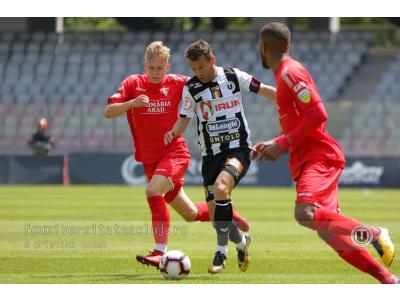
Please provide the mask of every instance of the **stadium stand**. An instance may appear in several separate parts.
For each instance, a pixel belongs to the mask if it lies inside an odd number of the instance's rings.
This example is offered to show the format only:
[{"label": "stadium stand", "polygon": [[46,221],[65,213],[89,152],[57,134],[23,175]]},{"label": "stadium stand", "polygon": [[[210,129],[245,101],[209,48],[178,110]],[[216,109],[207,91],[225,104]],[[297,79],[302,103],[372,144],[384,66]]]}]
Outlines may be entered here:
[{"label": "stadium stand", "polygon": [[397,84],[400,80],[400,54],[395,57],[390,66],[383,75],[381,79],[376,84],[373,91],[369,97],[369,100],[376,101],[386,100],[393,101],[400,101],[400,86]]},{"label": "stadium stand", "polygon": [[[262,69],[258,55],[257,32],[152,32],[148,31],[132,32],[98,32],[65,32],[62,37],[54,33],[37,32],[31,33],[0,33],[0,40],[0,141],[0,151],[24,151],[36,119],[44,115],[49,121],[49,128],[55,142],[57,152],[96,149],[130,151],[132,146],[130,135],[125,119],[107,120],[102,114],[108,95],[112,94],[122,80],[130,74],[142,72],[143,51],[149,42],[155,40],[164,40],[172,50],[171,72],[190,74],[183,55],[185,48],[192,42],[202,37],[210,42],[217,57],[217,64],[223,66],[234,66],[252,74],[267,84],[274,84],[273,74]],[[368,32],[342,32],[334,36],[324,32],[297,31],[293,36],[292,55],[302,60],[315,79],[322,96],[328,102],[338,99],[347,79],[362,62],[363,56],[372,44],[372,35]],[[279,131],[273,105],[264,103],[263,99],[250,95],[244,100],[254,142],[275,135]],[[340,131],[338,137],[343,140],[346,151],[357,149],[350,141],[353,130],[367,130],[363,120],[370,112],[377,113],[375,106],[371,106],[355,118],[352,126],[357,128]],[[391,80],[400,78],[399,68],[400,57],[390,74],[381,79],[383,83],[377,86],[377,96],[383,84],[390,85]],[[193,125],[186,134],[192,151],[197,151],[196,133]],[[397,86],[397,92],[391,90],[388,99],[399,91]],[[376,122],[368,126],[375,128]],[[377,132],[373,137],[381,138]]]}]

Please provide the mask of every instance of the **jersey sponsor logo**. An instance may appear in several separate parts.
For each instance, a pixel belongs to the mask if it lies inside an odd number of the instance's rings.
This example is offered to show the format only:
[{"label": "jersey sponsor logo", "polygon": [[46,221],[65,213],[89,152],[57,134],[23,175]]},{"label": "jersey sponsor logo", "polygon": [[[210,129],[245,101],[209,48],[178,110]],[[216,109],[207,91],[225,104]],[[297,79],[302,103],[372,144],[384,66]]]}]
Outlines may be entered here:
[{"label": "jersey sponsor logo", "polygon": [[163,87],[165,88],[161,88],[160,91],[163,95],[164,93],[164,96],[167,96],[169,91],[169,88]]},{"label": "jersey sponsor logo", "polygon": [[224,110],[228,110],[236,107],[240,105],[240,103],[239,99],[235,99],[228,101],[219,103],[214,106],[215,111],[218,112]]},{"label": "jersey sponsor logo", "polygon": [[192,106],[192,101],[188,98],[190,97],[185,97],[184,100],[184,110],[189,110],[191,109],[193,105]]},{"label": "jersey sponsor logo", "polygon": [[146,89],[138,87],[136,87],[136,89],[137,91],[146,92]]},{"label": "jersey sponsor logo", "polygon": [[208,120],[213,114],[212,105],[210,100],[206,100],[208,101],[202,101],[200,104],[200,108],[202,115],[202,116],[204,120]]},{"label": "jersey sponsor logo", "polygon": [[232,133],[215,136],[211,137],[210,135],[210,140],[212,144],[219,144],[231,142],[231,141],[240,139],[240,133],[238,132],[234,132],[236,133]]},{"label": "jersey sponsor logo", "polygon": [[171,106],[171,101],[149,101],[149,103],[147,107],[146,106],[146,110],[145,114],[161,113],[165,113],[166,109],[166,108]]},{"label": "jersey sponsor logo", "polygon": [[212,134],[219,133],[228,132],[240,128],[240,120],[236,118],[225,120],[224,120],[213,122],[208,123],[206,128],[208,132],[208,133]]},{"label": "jersey sponsor logo", "polygon": [[299,93],[298,91],[297,95],[298,99],[302,102],[305,103],[309,103],[311,99],[311,97],[310,90],[307,88],[302,89]]}]

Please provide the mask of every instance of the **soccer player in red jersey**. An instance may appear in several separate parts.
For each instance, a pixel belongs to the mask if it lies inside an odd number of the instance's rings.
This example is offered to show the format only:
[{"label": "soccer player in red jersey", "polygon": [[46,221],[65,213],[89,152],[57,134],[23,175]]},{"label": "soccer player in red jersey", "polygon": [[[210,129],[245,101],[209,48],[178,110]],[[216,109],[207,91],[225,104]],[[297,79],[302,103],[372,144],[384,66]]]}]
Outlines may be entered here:
[{"label": "soccer player in red jersey", "polygon": [[326,124],[328,116],[321,98],[313,80],[304,66],[289,55],[290,37],[290,31],[285,24],[275,22],[265,25],[261,30],[259,39],[261,59],[264,67],[273,69],[275,75],[277,88],[276,106],[282,134],[274,139],[256,144],[253,148],[252,155],[253,159],[274,161],[283,153],[288,150],[290,155],[289,166],[292,177],[296,184],[297,197],[295,207],[295,218],[299,224],[317,231],[318,235],[347,262],[362,271],[370,274],[382,283],[398,283],[398,279],[374,259],[360,242],[365,242],[368,238],[378,252],[384,264],[388,266],[392,263],[395,252],[388,230],[384,228],[367,226],[340,213],[337,196],[338,192],[338,179],[345,165],[345,159],[341,148],[331,136],[327,133]]},{"label": "soccer player in red jersey", "polygon": [[[182,187],[184,183],[183,177],[189,165],[190,155],[183,137],[179,136],[169,145],[164,145],[164,134],[171,129],[178,118],[178,111],[183,88],[189,77],[173,74],[165,74],[169,67],[170,50],[162,42],[158,41],[148,45],[145,54],[144,67],[147,73],[128,76],[112,96],[108,98],[108,103],[103,114],[108,118],[113,118],[125,113],[130,127],[135,147],[135,159],[143,163],[146,176],[148,180],[146,191],[147,200],[152,214],[152,231],[155,242],[155,249],[148,255],[139,255],[135,258],[141,263],[157,267],[162,256],[166,251],[170,225],[170,215],[166,202],[173,208],[187,221],[210,221],[207,203],[193,203],[185,193]],[[245,231],[250,230],[246,220],[234,212],[235,222]]]}]

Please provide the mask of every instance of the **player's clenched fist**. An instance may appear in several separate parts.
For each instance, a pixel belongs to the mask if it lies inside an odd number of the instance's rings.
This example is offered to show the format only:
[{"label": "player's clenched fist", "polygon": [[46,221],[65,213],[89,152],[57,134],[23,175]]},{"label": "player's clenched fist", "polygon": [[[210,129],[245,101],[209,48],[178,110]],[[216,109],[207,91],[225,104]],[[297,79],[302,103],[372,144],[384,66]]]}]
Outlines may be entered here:
[{"label": "player's clenched fist", "polygon": [[255,160],[260,161],[262,160],[262,153],[266,147],[268,147],[271,143],[273,141],[266,141],[264,142],[260,142],[253,146],[252,150],[250,154],[250,156],[251,160]]},{"label": "player's clenched fist", "polygon": [[148,106],[149,102],[149,97],[145,95],[141,95],[136,98],[132,100],[132,107],[136,108],[145,107],[143,106]]},{"label": "player's clenched fist", "polygon": [[250,154],[250,159],[259,161],[264,160],[274,161],[275,160],[280,156],[281,152],[279,148],[279,145],[273,140],[268,140],[270,141],[261,142],[257,143],[252,149],[252,150]]},{"label": "player's clenched fist", "polygon": [[176,135],[173,131],[169,131],[165,133],[164,138],[164,144],[167,145],[171,143],[176,136]]}]

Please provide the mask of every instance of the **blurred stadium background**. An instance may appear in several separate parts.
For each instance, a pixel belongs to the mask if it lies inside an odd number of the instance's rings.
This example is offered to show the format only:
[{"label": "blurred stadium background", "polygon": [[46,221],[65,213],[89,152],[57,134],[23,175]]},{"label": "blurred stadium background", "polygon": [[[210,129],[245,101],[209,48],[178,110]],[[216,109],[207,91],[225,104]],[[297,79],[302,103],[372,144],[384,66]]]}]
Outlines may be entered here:
[{"label": "blurred stadium background", "polygon": [[[400,150],[400,87],[397,83],[400,79],[400,41],[399,18],[0,18],[0,154],[30,154],[27,143],[35,128],[35,123],[39,117],[46,117],[49,122],[49,131],[55,143],[52,155],[80,152],[104,152],[129,153],[133,150],[130,133],[124,116],[113,120],[105,119],[102,114],[108,96],[112,94],[126,76],[143,72],[142,63],[144,50],[147,44],[154,40],[162,40],[172,49],[171,72],[192,74],[185,63],[183,52],[188,45],[200,37],[210,41],[220,66],[236,66],[266,83],[274,85],[273,73],[262,69],[258,56],[257,36],[260,28],[264,23],[277,19],[290,25],[293,31],[292,56],[299,59],[309,68],[326,103],[330,117],[328,125],[330,132],[340,142],[347,156],[397,156]],[[245,99],[246,113],[255,142],[274,136],[279,132],[273,105],[265,103],[255,96],[247,95]],[[193,125],[186,135],[191,152],[198,153],[195,129]]]},{"label": "blurred stadium background", "polygon": [[[69,226],[73,229],[85,226],[148,226],[150,218],[143,187],[145,181],[132,157],[132,141],[125,117],[110,120],[102,117],[108,96],[112,94],[126,76],[141,72],[144,49],[151,40],[162,40],[172,49],[171,71],[191,75],[182,53],[189,44],[201,37],[211,42],[219,65],[237,67],[274,86],[272,72],[262,69],[258,54],[258,32],[262,25],[273,20],[285,21],[293,30],[292,56],[299,59],[309,68],[325,101],[330,117],[328,124],[329,131],[342,145],[349,162],[340,179],[343,186],[363,188],[340,190],[342,212],[369,224],[387,226],[395,236],[400,234],[399,213],[399,189],[363,189],[367,187],[400,187],[400,42],[399,18],[360,18],[0,18],[0,221],[2,228],[0,235],[0,283],[165,283],[159,273],[135,262],[134,256],[153,246],[150,234],[101,234],[27,233],[25,227]],[[274,164],[254,163],[234,194],[235,206],[250,222],[254,239],[251,268],[244,275],[237,269],[235,259],[230,259],[225,275],[209,277],[205,271],[214,250],[214,232],[208,223],[184,223],[176,213],[172,212],[173,225],[186,229],[190,235],[172,235],[169,247],[185,251],[192,259],[192,271],[185,283],[375,283],[374,279],[341,262],[333,252],[315,236],[295,223],[293,216],[293,200],[295,196],[286,161],[283,157]],[[247,93],[244,103],[254,143],[275,136],[279,131],[273,104]],[[33,157],[28,144],[38,118],[47,117],[55,147],[48,157]],[[188,184],[201,184],[200,161],[195,129],[193,121],[186,136],[192,155],[191,165],[185,177]],[[194,201],[204,201],[202,187],[184,187]],[[60,186],[35,186],[5,185],[5,184],[57,184]],[[400,265],[395,262],[391,269],[394,274],[400,275]],[[129,183],[138,187],[100,185]],[[262,187],[242,187],[246,184]],[[62,184],[73,184],[66,189]],[[400,246],[395,237],[396,248]]]}]

